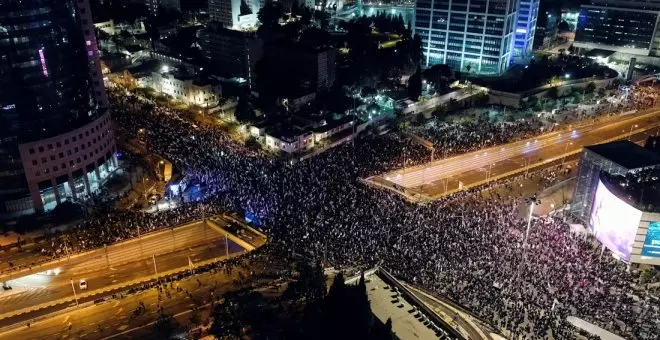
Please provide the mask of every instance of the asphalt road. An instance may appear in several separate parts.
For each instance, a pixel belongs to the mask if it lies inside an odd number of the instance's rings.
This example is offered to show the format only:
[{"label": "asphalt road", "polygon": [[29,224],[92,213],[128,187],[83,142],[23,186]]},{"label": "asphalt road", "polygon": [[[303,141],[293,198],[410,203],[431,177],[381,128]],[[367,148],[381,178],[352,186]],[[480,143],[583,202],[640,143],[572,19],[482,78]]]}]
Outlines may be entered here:
[{"label": "asphalt road", "polygon": [[[22,252],[12,251],[3,253],[1,257],[3,265],[13,261],[15,267],[20,265],[25,268],[18,270],[7,268],[0,274],[0,281],[6,281],[29,274],[59,267],[64,263],[71,264],[80,264],[97,265],[89,263],[90,259],[98,262],[102,257],[105,262],[106,253],[104,249],[99,249],[93,252],[86,252],[83,257],[79,254],[72,255],[69,260],[64,253],[62,258],[58,259],[60,263],[52,264],[47,263],[29,268],[30,263],[39,263],[44,262],[44,257],[40,254],[37,246],[32,246],[27,250]],[[159,253],[163,253],[166,249],[168,245],[176,247],[184,245],[189,241],[198,241],[192,238],[199,238],[203,235],[196,235],[196,231],[191,229],[183,228],[191,225],[202,224],[198,221],[174,228],[174,238],[169,240],[165,240],[165,231],[149,233],[142,237],[142,244],[145,248],[142,250]],[[123,247],[131,242],[130,240],[119,243],[123,246],[113,245],[108,246],[108,257],[112,264],[118,263],[124,260],[127,256],[131,258],[134,248]],[[157,239],[153,239],[154,235],[158,235]],[[173,229],[166,229],[171,232]]]},{"label": "asphalt road", "polygon": [[[88,286],[87,292],[107,288],[111,286],[130,282],[155,273],[155,269],[160,272],[188,266],[190,259],[193,263],[225,255],[227,251],[231,254],[243,251],[241,247],[230,241],[227,245],[224,235],[200,222],[191,225],[150,235],[140,240],[136,239],[123,242],[108,248],[107,255],[103,248],[80,256],[58,267],[60,271],[58,275],[43,272],[12,280],[10,284],[15,288],[11,291],[0,294],[0,318],[4,314],[27,308],[58,299],[73,297],[72,279],[77,293],[81,294],[79,283],[80,279],[86,279]],[[154,258],[156,263],[156,268],[154,268]]]},{"label": "asphalt road", "polygon": [[[154,288],[136,294],[79,309],[74,309],[43,321],[33,322],[28,329],[26,322],[18,327],[0,334],[0,339],[132,339],[140,338],[145,339],[154,338],[153,327],[158,315],[158,309],[161,305],[165,313],[173,315],[180,325],[185,326],[189,323],[192,307],[200,307],[200,314],[202,321],[207,321],[212,300],[227,291],[269,283],[270,279],[256,279],[251,277],[252,274],[258,275],[267,272],[276,272],[283,269],[287,264],[281,262],[268,260],[268,263],[256,264],[249,268],[237,267],[228,274],[224,271],[202,273],[195,276],[186,278],[174,283],[172,288],[165,288],[161,294]],[[281,293],[282,286],[275,288],[264,288],[258,290],[265,295]],[[131,317],[140,302],[144,303],[147,310],[135,317]],[[238,284],[233,281],[239,277],[240,272],[244,281]],[[70,321],[72,330],[67,329]],[[183,291],[177,291],[178,285]]]},{"label": "asphalt road", "polygon": [[660,126],[660,110],[654,109],[640,114],[610,117],[596,123],[565,130],[548,133],[537,137],[464,154],[413,167],[393,171],[369,178],[370,181],[403,187],[410,191],[420,193],[428,198],[435,199],[460,190],[459,186],[465,188],[490,181],[502,175],[516,171],[522,172],[528,167],[540,166],[549,160],[578,153],[586,146],[601,143],[606,140],[614,138],[626,138],[632,133],[636,139],[646,135],[656,134]]},{"label": "asphalt road", "polygon": [[[169,289],[170,297],[163,293],[160,302],[158,290],[152,289],[133,295],[65,313],[46,320],[34,323],[28,328],[26,323],[11,331],[0,334],[0,339],[101,339],[106,338],[123,339],[148,338],[154,328],[149,323],[157,319],[159,305],[162,306],[165,312],[171,315],[187,311],[193,306],[208,304],[211,300],[210,289],[215,288],[214,295],[220,295],[224,292],[235,288],[231,280],[237,276],[236,271],[230,276],[224,273],[206,274],[182,280],[177,283],[183,290],[179,292],[175,289]],[[144,302],[146,308],[145,312],[136,317],[132,317],[134,311],[140,302]],[[184,315],[182,322],[190,316]],[[67,329],[70,321],[72,330]],[[198,277],[202,285],[197,284]],[[186,292],[190,292],[192,299]]]}]

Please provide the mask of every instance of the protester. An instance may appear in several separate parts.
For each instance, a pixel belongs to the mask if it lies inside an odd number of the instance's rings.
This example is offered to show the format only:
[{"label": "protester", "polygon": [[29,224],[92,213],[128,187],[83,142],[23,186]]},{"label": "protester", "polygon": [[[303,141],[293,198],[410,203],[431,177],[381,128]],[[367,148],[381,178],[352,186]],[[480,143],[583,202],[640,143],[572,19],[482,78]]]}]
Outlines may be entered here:
[{"label": "protester", "polygon": [[[429,160],[430,152],[409,139],[396,134],[359,139],[298,163],[277,159],[246,148],[219,128],[193,125],[184,112],[161,108],[132,96],[111,92],[113,119],[123,135],[142,139],[148,149],[168,159],[183,172],[184,181],[192,186],[200,185],[201,199],[184,202],[175,209],[159,213],[123,212],[110,209],[97,213],[52,242],[44,252],[52,256],[62,256],[64,244],[72,251],[80,251],[135,237],[139,225],[142,233],[200,217],[202,208],[208,214],[226,211],[247,212],[257,217],[261,227],[271,236],[271,247],[312,259],[322,259],[333,266],[367,268],[382,264],[398,277],[452,299],[494,325],[507,329],[512,338],[547,339],[550,330],[554,339],[572,338],[574,330],[566,324],[566,316],[577,316],[629,339],[655,339],[660,332],[658,299],[638,283],[638,278],[622,263],[606,255],[601,257],[600,250],[592,240],[571,234],[567,225],[558,218],[540,218],[532,223],[528,241],[524,241],[526,223],[518,209],[524,198],[519,195],[482,194],[481,189],[463,192],[427,205],[410,204],[398,196],[360,184],[356,179]],[[481,131],[479,126],[443,127],[447,135],[438,147],[455,154],[532,135],[538,126],[522,123],[513,131],[492,125]],[[562,169],[557,168],[532,175],[547,187]],[[513,189],[514,179],[492,184]]]}]

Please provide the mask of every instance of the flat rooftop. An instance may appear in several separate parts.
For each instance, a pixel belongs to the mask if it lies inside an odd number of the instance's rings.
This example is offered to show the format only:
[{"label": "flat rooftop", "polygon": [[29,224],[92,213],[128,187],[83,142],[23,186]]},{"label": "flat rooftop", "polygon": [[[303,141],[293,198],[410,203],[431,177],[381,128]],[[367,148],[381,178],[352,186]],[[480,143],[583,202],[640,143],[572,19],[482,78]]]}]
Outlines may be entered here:
[{"label": "flat rooftop", "polygon": [[[377,275],[371,275],[366,278],[366,286],[369,300],[372,312],[381,322],[385,323],[389,317],[392,321],[392,328],[396,336],[402,340],[425,339],[437,339],[439,338],[429,326],[424,326],[425,317],[416,318],[413,306],[402,297],[400,293],[390,290],[390,286]],[[397,298],[392,296],[398,295]]]},{"label": "flat rooftop", "polygon": [[630,170],[651,167],[660,165],[660,154],[644,148],[628,140],[620,140],[612,142],[588,146],[585,148],[605,158]]}]

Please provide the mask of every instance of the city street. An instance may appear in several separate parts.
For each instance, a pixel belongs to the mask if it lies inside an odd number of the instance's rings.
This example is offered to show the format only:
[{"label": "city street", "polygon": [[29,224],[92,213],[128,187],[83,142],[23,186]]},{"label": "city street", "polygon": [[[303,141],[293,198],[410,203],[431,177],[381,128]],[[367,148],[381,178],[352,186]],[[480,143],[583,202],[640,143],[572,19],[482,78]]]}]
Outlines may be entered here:
[{"label": "city street", "polygon": [[660,128],[660,110],[653,109],[640,114],[631,114],[605,118],[595,123],[585,124],[512,143],[489,148],[413,167],[393,171],[368,178],[371,183],[393,189],[410,197],[415,196],[425,199],[437,199],[446,195],[487,183],[493,180],[507,177],[553,162],[561,161],[564,157],[580,153],[583,147],[612,140],[629,138],[632,134],[635,140],[643,139],[647,136],[656,134]]},{"label": "city street", "polygon": [[[71,258],[71,262],[63,262],[58,268],[10,280],[9,283],[14,289],[0,293],[0,318],[7,317],[20,310],[31,308],[43,303],[74,297],[73,288],[80,294],[109,288],[163,272],[188,266],[190,264],[214,258],[242,252],[244,249],[230,240],[227,245],[225,236],[216,229],[208,226],[204,223],[198,222],[184,226],[148,235],[139,239],[135,239],[120,243],[107,248],[85,253]],[[81,290],[80,279],[86,280],[88,286],[87,290]],[[215,223],[225,226],[229,223],[216,218]]]},{"label": "city street", "polygon": [[[74,309],[40,321],[32,322],[28,329],[26,321],[17,327],[0,333],[0,338],[37,339],[68,338],[103,339],[118,339],[153,338],[153,326],[158,316],[158,308],[163,306],[163,312],[173,316],[179,324],[184,326],[189,323],[193,307],[198,307],[201,322],[205,322],[211,309],[211,301],[229,291],[233,291],[247,286],[252,287],[265,285],[270,287],[258,289],[264,295],[279,294],[286,285],[282,285],[277,289],[273,289],[272,280],[259,278],[260,274],[279,271],[287,264],[267,259],[268,264],[259,262],[247,267],[236,267],[228,273],[224,270],[207,272],[177,281],[171,286],[163,285],[162,293],[154,288],[126,296],[120,299],[114,299],[79,309]],[[146,309],[138,315],[132,315],[142,301]],[[71,331],[67,328],[71,322]]]}]

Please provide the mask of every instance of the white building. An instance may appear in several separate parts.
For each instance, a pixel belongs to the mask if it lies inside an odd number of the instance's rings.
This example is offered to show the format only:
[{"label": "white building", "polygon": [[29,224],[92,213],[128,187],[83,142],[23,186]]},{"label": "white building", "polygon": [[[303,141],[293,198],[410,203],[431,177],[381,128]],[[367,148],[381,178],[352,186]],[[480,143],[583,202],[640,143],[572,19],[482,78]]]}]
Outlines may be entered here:
[{"label": "white building", "polygon": [[168,69],[164,66],[164,70],[152,73],[151,82],[151,87],[158,92],[168,95],[175,99],[190,105],[196,105],[207,108],[210,108],[218,105],[221,94],[221,88],[219,84],[215,84],[211,81],[204,81],[180,72],[166,70]]},{"label": "white building", "polygon": [[345,138],[333,141],[337,144],[349,139],[351,133],[358,133],[364,129],[364,126],[354,126],[358,123],[356,117],[351,115],[328,121],[322,119],[317,123],[310,122],[299,124],[304,126],[292,126],[306,120],[299,118],[297,123],[289,122],[290,126],[283,128],[276,128],[270,129],[259,125],[250,127],[250,134],[258,138],[263,136],[266,147],[272,150],[279,150],[290,154],[309,149],[326,140],[330,140],[339,135]]},{"label": "white building", "polygon": [[111,18],[110,20],[107,21],[94,23],[94,24],[95,29],[101,30],[109,35],[113,35],[117,33],[114,22]]},{"label": "white building", "polygon": [[[211,21],[216,21],[221,23],[223,27],[237,29],[243,29],[256,26],[257,22],[257,13],[265,1],[261,0],[208,0],[208,9]],[[249,10],[241,12],[241,5],[243,2],[246,6],[244,7]]]}]

